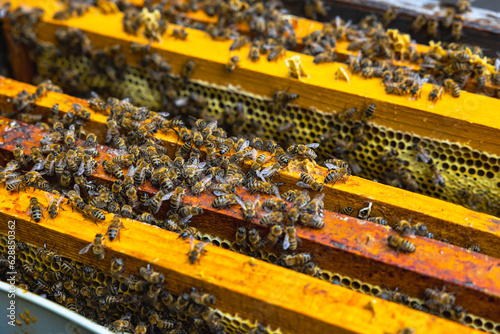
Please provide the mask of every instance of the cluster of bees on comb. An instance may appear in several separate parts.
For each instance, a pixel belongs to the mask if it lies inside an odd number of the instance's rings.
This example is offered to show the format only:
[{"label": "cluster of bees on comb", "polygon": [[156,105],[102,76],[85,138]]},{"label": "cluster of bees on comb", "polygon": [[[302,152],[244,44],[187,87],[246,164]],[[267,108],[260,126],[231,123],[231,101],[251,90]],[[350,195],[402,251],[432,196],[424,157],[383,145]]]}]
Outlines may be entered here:
[{"label": "cluster of bees on comb", "polygon": [[[37,248],[19,241],[16,244],[16,250],[22,260],[16,262],[17,284],[20,288],[37,293],[66,307],[70,310],[78,313],[115,332],[140,334],[153,333],[223,333],[224,329],[219,318],[214,312],[212,308],[217,297],[194,288],[176,296],[171,294],[166,288],[164,275],[156,271],[148,265],[140,268],[136,276],[125,277],[125,259],[113,257],[108,271],[102,271],[93,266],[73,261],[57,254],[56,246],[50,249],[46,247]],[[268,333],[267,329],[258,323],[250,332],[255,333]],[[7,267],[6,261],[7,253],[1,252],[0,268]],[[4,271],[0,269],[0,278],[4,280]]]},{"label": "cluster of bees on comb", "polygon": [[[296,231],[298,225],[313,228],[323,228],[323,184],[347,180],[353,169],[345,162],[337,158],[324,162],[330,173],[321,181],[307,168],[301,171],[299,186],[318,193],[312,196],[305,190],[293,190],[282,193],[273,181],[274,176],[291,162],[314,161],[318,144],[295,144],[286,149],[273,142],[260,139],[232,138],[213,121],[196,120],[190,123],[176,119],[167,119],[164,114],[134,106],[126,100],[110,99],[104,100],[95,94],[89,103],[92,110],[109,115],[106,145],[115,148],[113,160],[104,160],[101,164],[105,171],[116,179],[110,187],[93,185],[89,180],[97,166],[97,136],[84,130],[87,113],[84,107],[76,105],[61,118],[56,105],[52,110],[51,120],[41,124],[42,118],[24,113],[47,89],[58,90],[49,83],[44,83],[35,94],[22,93],[15,99],[20,121],[35,123],[51,133],[42,140],[43,147],[30,149],[29,155],[19,146],[14,158],[3,171],[3,179],[9,190],[17,191],[31,187],[49,192],[47,210],[50,218],[55,219],[60,205],[66,198],[71,206],[87,218],[97,222],[106,220],[107,212],[115,214],[105,234],[97,234],[94,242],[81,250],[82,254],[91,250],[98,259],[105,259],[105,239],[114,242],[123,226],[120,217],[132,218],[177,232],[193,243],[187,260],[195,264],[205,252],[203,243],[194,243],[198,231],[189,226],[190,219],[203,213],[202,207],[183,204],[183,197],[211,191],[216,197],[212,205],[215,209],[240,206],[243,218],[269,227],[269,232],[263,237],[257,229],[240,226],[235,237],[244,252],[271,246],[284,252],[280,264],[317,277],[319,271],[309,253],[297,253],[301,246]],[[385,47],[384,40],[398,37],[398,33],[377,34],[351,35],[351,26],[337,19],[326,32],[307,37],[305,53],[314,55],[316,64],[335,60],[335,39],[353,39],[351,49],[356,50],[357,40],[374,37],[382,43],[362,41],[360,56],[351,58],[348,63],[352,73],[360,73],[364,77],[381,77],[386,85],[387,92],[418,97],[423,83],[436,83],[428,98],[434,102],[441,96],[443,89],[458,98],[464,78],[477,77],[479,90],[489,79],[494,85],[500,81],[498,62],[492,71],[492,60],[484,60],[479,50],[460,45],[444,48],[437,44],[430,52],[413,59],[426,71],[420,73],[392,67],[374,58],[393,58],[394,50]],[[251,43],[249,58],[257,61],[262,54],[272,61],[284,56],[286,50],[295,48],[294,34],[279,11],[272,15],[258,5],[250,6],[242,2],[227,8],[224,15],[244,13],[258,38],[251,39],[219,22],[215,25],[203,27],[215,39],[232,39],[231,52]],[[166,22],[181,18],[185,26],[195,25],[183,18],[181,13],[189,9],[176,5],[162,11],[154,7],[136,12],[131,6],[125,13],[124,28],[131,33],[144,28],[144,35],[151,40],[160,41],[167,28],[160,17],[171,16]],[[100,53],[89,50],[86,37],[76,30],[61,31],[56,38],[62,43],[79,41],[78,49],[91,53],[94,60],[104,59],[102,69],[111,77],[120,75],[117,69],[125,61],[119,57],[119,51],[110,47]],[[387,244],[398,252],[415,252],[415,246],[406,237],[414,234],[430,236],[423,225],[401,221],[397,226],[401,236],[390,236]],[[172,158],[166,148],[154,141],[156,131],[175,131],[182,143]],[[145,54],[142,61],[161,82],[163,74],[170,72],[168,63],[158,55]],[[300,95],[277,90],[271,108],[278,112]],[[180,114],[196,113],[196,98],[175,98],[172,109],[191,109]],[[32,197],[29,212],[34,221],[39,222],[43,217],[44,205]],[[152,198],[137,189],[147,180],[161,189]],[[185,63],[178,85],[185,84],[193,72],[194,61]],[[237,193],[240,188],[263,194],[264,200],[257,198],[246,200]],[[130,329],[131,318],[125,314],[113,328]],[[448,76],[436,79],[428,74],[439,64]],[[165,220],[157,216],[164,201],[169,201],[170,209]],[[231,56],[225,70],[230,73],[235,69],[239,60],[238,56]],[[383,217],[370,217],[360,211],[360,217],[386,225]],[[180,39],[189,37],[184,30],[174,29],[171,34]],[[148,52],[148,45],[133,45],[136,53]],[[150,322],[161,329],[161,318],[147,316]],[[338,116],[349,120],[357,110],[349,110]],[[44,178],[55,176],[60,185],[53,187]],[[35,166],[23,176],[18,172],[32,162]],[[366,109],[367,118],[374,114],[375,105]],[[340,212],[351,216],[353,208],[345,207]],[[374,20],[366,19],[369,28],[378,27]],[[375,47],[376,54],[364,54],[370,47]],[[150,290],[159,288],[145,278]],[[206,148],[207,160],[203,161],[202,146]],[[287,38],[274,38],[273,25],[277,35]],[[79,145],[79,138],[85,138],[83,145]],[[218,327],[212,324],[215,333]],[[207,4],[204,9],[211,11]]]}]

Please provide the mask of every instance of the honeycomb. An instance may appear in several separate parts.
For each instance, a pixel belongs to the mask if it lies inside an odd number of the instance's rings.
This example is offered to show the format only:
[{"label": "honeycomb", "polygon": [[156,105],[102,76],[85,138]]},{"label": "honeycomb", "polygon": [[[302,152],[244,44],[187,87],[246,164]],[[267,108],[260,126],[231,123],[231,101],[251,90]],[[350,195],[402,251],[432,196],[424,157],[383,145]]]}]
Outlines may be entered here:
[{"label": "honeycomb", "polygon": [[[16,284],[22,287],[29,286],[32,291],[37,289],[34,282],[48,272],[62,273],[62,281],[73,280],[80,290],[85,287],[90,287],[94,292],[96,288],[103,287],[110,291],[115,288],[115,295],[123,299],[134,294],[129,288],[126,278],[121,277],[117,279],[108,272],[101,271],[91,266],[63,258],[63,262],[70,263],[75,270],[72,275],[64,275],[56,261],[45,256],[44,250],[16,240],[17,250],[16,255],[18,259],[16,263],[16,270],[18,274],[16,278]],[[246,333],[258,326],[266,333],[273,334],[282,333],[279,329],[274,330],[269,327],[265,328],[256,321],[251,321],[240,316],[226,313],[218,309],[211,308],[211,312],[220,320],[224,328],[224,332],[233,334]],[[106,314],[106,323],[110,323],[121,318],[119,317],[128,312],[135,314],[141,314],[145,306],[147,307],[146,302],[141,300],[140,303],[131,303],[119,302],[114,305],[118,312],[113,311],[114,307],[102,312]],[[99,311],[96,306],[97,302],[78,293],[76,303],[80,309],[79,313],[94,321],[103,324],[103,320],[99,318]],[[0,235],[0,258],[7,258],[7,239],[6,235]],[[186,329],[194,324],[189,324],[185,316],[178,315],[176,320],[182,320],[182,325]],[[52,289],[49,287],[40,289],[39,293],[47,293],[48,298],[55,301],[51,295]],[[33,267],[33,275],[26,271],[22,266],[27,263]],[[5,281],[6,268],[0,268],[0,280]],[[85,271],[94,273],[89,279],[85,277]],[[209,332],[206,328],[198,328],[198,332]],[[166,316],[169,312],[157,312]],[[147,319],[147,314],[141,316]],[[173,321],[176,317],[171,314]]]},{"label": "honeycomb", "polygon": [[[388,292],[385,288],[355,279],[348,276],[330,272],[329,270],[320,269],[317,278],[355,291],[376,297],[397,302],[391,299],[387,296]],[[248,255],[270,263],[280,265],[277,255],[263,250],[252,252],[247,249],[242,250],[239,245],[231,241],[215,236],[198,232],[198,236],[201,240],[230,250]],[[492,333],[500,334],[500,324],[491,321],[474,315],[470,313],[466,313],[461,323],[470,327]],[[416,298],[407,296],[407,302],[398,302],[401,304],[425,312],[431,313],[426,307],[423,300]],[[437,315],[447,319],[454,320],[450,312],[444,311]]]},{"label": "honeycomb", "polygon": [[[323,160],[331,155],[346,159],[354,169],[354,175],[414,191],[496,216],[500,216],[500,157],[456,143],[426,138],[380,126],[372,122],[361,123],[354,121],[340,122],[333,113],[312,109],[303,109],[289,104],[281,113],[269,112],[271,99],[228,88],[192,80],[182,87],[177,86],[179,99],[195,93],[208,101],[203,115],[196,115],[220,120],[219,125],[225,121],[228,112],[237,113],[238,107],[243,109],[245,117],[241,124],[237,124],[237,129],[244,135],[259,136],[266,140],[272,140],[289,145],[293,143],[310,143],[324,140],[316,151]],[[127,66],[123,72],[123,81],[112,81],[104,74],[92,74],[92,62],[89,58],[70,55],[66,57],[58,56],[55,50],[49,48],[42,56],[37,58],[38,75],[44,79],[50,79],[71,94],[86,95],[92,90],[104,96],[129,97],[135,103],[158,110],[164,106],[158,84],[147,71],[138,67]],[[412,176],[412,184],[403,183],[400,179],[394,177],[395,163],[383,164],[379,158],[391,148],[396,148],[399,152],[398,158],[401,164]],[[445,186],[436,185],[433,179],[433,173],[426,163],[417,161],[416,153],[412,146],[417,143],[427,152],[437,166],[445,181]],[[364,132],[364,137],[353,150],[354,129],[361,128]],[[169,76],[166,83],[175,86],[175,77]],[[78,81],[68,80],[67,75],[69,71]],[[232,124],[225,124],[229,133]],[[53,68],[59,68],[58,72],[54,72]]]}]

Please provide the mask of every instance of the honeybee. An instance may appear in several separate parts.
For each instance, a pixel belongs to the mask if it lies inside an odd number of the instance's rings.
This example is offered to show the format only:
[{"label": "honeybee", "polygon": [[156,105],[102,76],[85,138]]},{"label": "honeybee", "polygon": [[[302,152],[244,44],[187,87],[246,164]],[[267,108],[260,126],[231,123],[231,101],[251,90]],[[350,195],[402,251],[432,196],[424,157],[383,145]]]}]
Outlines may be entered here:
[{"label": "honeybee", "polygon": [[105,219],[105,215],[103,211],[89,205],[84,204],[82,210],[81,210],[83,214],[86,218],[91,218],[95,223],[98,220],[104,221]]},{"label": "honeybee", "polygon": [[436,164],[435,163],[431,163],[429,167],[433,174],[432,176],[433,182],[436,186],[444,187],[446,184],[444,177],[441,174]]},{"label": "honeybee", "polygon": [[257,191],[262,193],[269,194],[273,194],[277,196],[279,195],[279,191],[277,187],[277,186],[270,182],[260,181],[254,178],[249,179],[246,184],[246,189],[250,191],[252,193]]},{"label": "honeybee", "polygon": [[305,226],[319,229],[324,227],[324,222],[322,217],[318,215],[314,214],[311,214],[303,212],[299,217],[299,223],[300,223]]},{"label": "honeybee", "polygon": [[104,169],[107,173],[112,175],[118,178],[123,180],[125,176],[124,175],[123,171],[118,165],[111,161],[107,160],[103,161],[102,165]]},{"label": "honeybee", "polygon": [[120,229],[124,227],[123,223],[118,215],[114,215],[109,225],[108,226],[106,234],[109,240],[112,241],[117,237],[119,241],[120,239]]},{"label": "honeybee", "polygon": [[311,160],[314,160],[317,156],[313,149],[315,149],[319,147],[319,143],[312,143],[310,144],[305,144],[307,145],[299,144],[293,145],[288,148],[287,151],[291,156],[301,158],[307,158]]},{"label": "honeybee", "polygon": [[[17,162],[19,166],[23,168],[27,166],[28,162],[27,156],[24,153],[24,149],[22,145],[18,144],[14,150],[14,153],[13,151],[15,161]],[[45,136],[41,141],[46,138]]]},{"label": "honeybee", "polygon": [[257,215],[255,208],[259,203],[260,195],[257,195],[257,196],[254,202],[250,201],[243,201],[237,196],[236,195],[236,199],[238,203],[241,207],[241,209],[243,213],[243,217],[248,221],[252,221]]},{"label": "honeybee", "polygon": [[271,244],[269,245],[274,246],[283,233],[283,227],[280,225],[275,225],[271,226],[270,230],[267,236],[266,237],[266,243]]},{"label": "honeybee", "polygon": [[339,112],[335,115],[336,119],[342,122],[345,122],[349,120],[353,119],[357,112],[357,108],[355,107],[353,108],[352,108]]},{"label": "honeybee", "polygon": [[460,95],[460,87],[451,79],[445,79],[444,82],[444,87],[445,91],[450,93],[453,97],[458,98]]},{"label": "honeybee", "polygon": [[240,36],[234,40],[229,49],[230,51],[234,51],[241,48],[250,42],[247,36]]},{"label": "honeybee", "polygon": [[309,188],[315,191],[322,191],[323,189],[323,184],[317,182],[313,177],[308,174],[304,172],[301,172],[300,176],[301,182],[298,182],[297,185],[304,188]]},{"label": "honeybee", "polygon": [[185,85],[193,73],[195,68],[195,64],[194,60],[188,60],[184,65],[180,74],[182,82]]},{"label": "honeybee", "polygon": [[110,268],[111,275],[117,279],[121,277],[122,273],[124,272],[125,266],[124,262],[122,258],[113,257]]},{"label": "honeybee", "polygon": [[319,64],[329,62],[334,62],[336,59],[336,55],[332,48],[331,49],[324,52],[318,54],[314,57],[313,62],[315,64]]},{"label": "honeybee", "polygon": [[65,196],[61,196],[58,200],[54,199],[54,198],[51,194],[46,192],[45,195],[46,198],[48,203],[47,209],[50,218],[55,219],[55,217],[57,217],[59,211],[59,207],[62,202],[65,198]]},{"label": "honeybee", "polygon": [[427,22],[427,34],[432,38],[436,38],[438,35],[438,22],[436,18],[429,18]]},{"label": "honeybee", "polygon": [[267,58],[268,62],[269,61],[277,60],[280,57],[284,57],[286,54],[286,48],[282,45],[277,45],[272,49]]},{"label": "honeybee", "polygon": [[248,239],[252,247],[256,249],[260,249],[264,247],[264,243],[262,241],[258,231],[256,229],[252,229],[248,231]]},{"label": "honeybee", "polygon": [[342,168],[334,169],[329,170],[328,174],[325,177],[324,183],[327,184],[333,182],[334,185],[335,183],[341,179],[345,181],[344,182],[348,179],[351,174],[351,172],[349,168],[343,167]]},{"label": "honeybee", "polygon": [[193,286],[191,294],[190,295],[192,301],[197,304],[202,305],[206,307],[210,307],[211,305],[215,304],[216,300],[215,296],[212,295],[208,293],[199,293]]},{"label": "honeybee", "polygon": [[318,194],[308,203],[306,207],[306,211],[311,214],[322,215],[323,213],[324,204],[323,199],[325,195],[323,192],[322,194]]},{"label": "honeybee", "polygon": [[171,210],[177,211],[179,209],[182,199],[182,198],[185,194],[185,189],[182,187],[177,187],[171,196],[170,205]]},{"label": "honeybee", "polygon": [[284,215],[283,213],[278,211],[279,212],[272,212],[263,216],[260,220],[260,224],[268,226],[280,224],[282,223],[284,219]]},{"label": "honeybee", "polygon": [[385,91],[387,94],[404,95],[408,94],[409,93],[409,89],[407,85],[404,83],[390,83],[385,86]]},{"label": "honeybee", "polygon": [[121,165],[130,166],[136,162],[135,156],[131,154],[124,154],[122,155],[118,155],[114,157],[113,158],[112,160],[114,164]]},{"label": "honeybee", "polygon": [[411,242],[399,236],[396,236],[392,235],[388,237],[388,245],[391,247],[396,249],[399,254],[400,250],[404,252],[410,253],[415,252],[416,248],[416,246]]},{"label": "honeybee", "polygon": [[209,176],[206,176],[200,181],[196,183],[191,187],[191,191],[193,195],[198,195],[205,191],[210,184],[211,181],[213,176],[211,175],[207,175]]},{"label": "honeybee", "polygon": [[296,228],[293,226],[287,226],[285,230],[285,236],[283,244],[283,249],[285,250],[289,249],[293,251],[297,250],[299,241],[299,239],[296,234]]},{"label": "honeybee", "polygon": [[238,203],[237,197],[235,194],[231,194],[227,195],[221,192],[219,196],[217,192],[218,197],[211,203],[213,207],[218,209],[223,208],[227,208],[234,204]]},{"label": "honeybee", "polygon": [[395,228],[403,237],[408,236],[415,234],[415,230],[407,220],[403,220],[403,219],[399,221],[395,227]]},{"label": "honeybee", "polygon": [[194,264],[195,262],[200,260],[201,255],[207,252],[204,248],[206,244],[202,242],[198,242],[195,246],[193,243],[191,238],[190,240],[191,248],[189,252],[188,253],[188,259],[191,264]]},{"label": "honeybee", "polygon": [[369,217],[367,220],[371,222],[372,222],[382,225],[386,226],[387,224],[387,220],[385,218],[381,217]]},{"label": "honeybee", "polygon": [[253,41],[251,45],[249,50],[248,57],[250,60],[254,62],[260,59],[260,53],[261,55],[260,49],[261,51],[262,42],[260,41]]},{"label": "honeybee", "polygon": [[451,293],[446,293],[444,287],[442,291],[436,290],[438,289],[433,289],[427,288],[425,291],[425,295],[426,299],[431,300],[440,304],[447,305],[451,305],[455,304],[455,296]]},{"label": "honeybee", "polygon": [[289,267],[304,265],[312,260],[312,255],[309,253],[299,253],[301,254],[293,255],[286,255],[284,259],[285,265]]},{"label": "honeybee", "polygon": [[174,28],[172,32],[172,36],[175,38],[183,40],[186,40],[188,33],[184,30],[186,29],[178,29]]},{"label": "honeybee", "polygon": [[432,159],[427,152],[422,146],[417,143],[413,145],[413,149],[415,152],[416,158],[418,162],[430,163]]},{"label": "honeybee", "polygon": [[470,0],[460,0],[456,2],[455,6],[458,13],[463,13],[471,10],[471,4]]},{"label": "honeybee", "polygon": [[225,67],[225,71],[229,73],[235,71],[233,70],[237,67],[237,63],[241,61],[240,60],[238,56],[234,56],[230,58]]},{"label": "honeybee", "polygon": [[441,86],[434,85],[428,96],[428,100],[434,102],[434,104],[437,100],[437,99],[442,97],[442,90],[443,90]]},{"label": "honeybee", "polygon": [[246,242],[247,232],[245,227],[242,226],[238,228],[235,236],[235,240],[236,244],[240,245],[240,246],[244,247],[246,246]]},{"label": "honeybee", "polygon": [[141,277],[142,277],[147,281],[152,284],[159,284],[164,282],[164,275],[151,269],[149,264],[148,263],[147,267],[142,267],[139,269],[139,273]]},{"label": "honeybee", "polygon": [[273,103],[275,106],[279,106],[279,108],[284,109],[288,103],[289,103],[294,100],[296,100],[299,96],[298,94],[290,93],[283,91],[279,90],[275,92],[273,99]]},{"label": "honeybee", "polygon": [[102,234],[96,234],[94,241],[87,246],[80,250],[79,253],[80,255],[88,252],[88,251],[92,246],[93,248],[93,252],[95,257],[100,260],[104,259],[105,255],[105,249],[104,240],[105,240]]},{"label": "honeybee", "polygon": [[75,133],[75,129],[74,125],[70,125],[69,130],[66,131],[64,137],[64,142],[69,148],[73,148],[76,146]]},{"label": "honeybee", "polygon": [[352,207],[348,206],[346,207],[344,207],[338,212],[345,215],[351,216],[354,211],[354,209]]},{"label": "honeybee", "polygon": [[389,9],[383,14],[382,19],[383,26],[386,27],[396,18],[397,14],[397,12],[393,9]]},{"label": "honeybee", "polygon": [[40,222],[42,217],[44,217],[43,214],[43,208],[36,197],[32,197],[30,200],[29,208],[27,214],[31,215],[31,219],[37,223],[39,223]]},{"label": "honeybee", "polygon": [[287,208],[287,204],[286,204],[285,200],[284,200],[280,198],[271,198],[267,200],[265,200],[262,204],[262,206],[266,211],[275,212],[277,211],[286,212]]},{"label": "honeybee", "polygon": [[191,216],[199,215],[203,213],[203,209],[201,207],[197,206],[185,206],[178,210],[180,216],[184,218]]}]

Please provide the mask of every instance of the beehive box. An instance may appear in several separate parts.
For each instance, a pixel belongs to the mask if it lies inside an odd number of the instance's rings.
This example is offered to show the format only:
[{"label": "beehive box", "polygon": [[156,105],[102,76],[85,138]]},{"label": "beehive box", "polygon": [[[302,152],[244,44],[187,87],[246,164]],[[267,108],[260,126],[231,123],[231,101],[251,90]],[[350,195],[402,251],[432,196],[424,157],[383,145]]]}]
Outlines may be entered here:
[{"label": "beehive box", "polygon": [[[40,293],[112,329],[140,332],[142,322],[150,331],[209,332],[406,332],[474,331],[464,325],[498,333],[498,288],[498,128],[492,118],[500,104],[497,98],[474,93],[496,94],[494,60],[483,60],[474,48],[447,51],[438,44],[403,46],[439,58],[432,70],[421,60],[410,65],[395,42],[406,38],[401,32],[391,32],[394,57],[386,62],[439,74],[438,66],[463,66],[469,72],[458,100],[447,93],[435,102],[426,98],[434,88],[433,84],[422,84],[420,98],[387,94],[381,78],[369,78],[379,67],[368,68],[356,75],[352,47],[347,28],[332,26],[337,37],[335,52],[337,62],[315,64],[315,57],[289,50],[272,61],[247,59],[249,45],[230,51],[233,40],[214,40],[200,28],[216,20],[200,12],[185,11],[181,6],[161,9],[164,17],[172,20],[184,17],[186,40],[171,36],[180,26],[170,22],[160,41],[150,41],[149,52],[132,51],[132,43],[148,43],[142,27],[136,35],[123,32],[123,16],[111,3],[100,3],[100,9],[89,7],[83,15],[61,20],[53,19],[54,13],[67,7],[60,3],[43,4],[45,14],[29,11],[30,2],[21,2],[26,12],[14,11],[4,21],[15,76],[27,81],[50,79],[70,94],[84,96],[95,90],[102,96],[130,97],[134,105],[170,113],[189,127],[185,130],[160,115],[119,100],[103,102],[103,107],[58,92],[36,93],[37,88],[8,79],[0,80],[0,104],[4,109],[1,149],[3,162],[22,159],[16,146],[21,144],[24,154],[46,142],[55,117],[62,121],[61,148],[87,147],[81,128],[96,134],[99,143],[91,164],[66,162],[61,170],[26,179],[6,175],[2,216],[15,221],[21,287]],[[103,207],[98,192],[112,191],[130,171],[105,173],[102,163],[127,150],[155,165],[147,147],[152,145],[167,168],[178,169],[177,175],[157,184],[138,180]],[[324,203],[324,210],[314,209],[313,204],[288,203],[275,217],[263,208],[265,200],[295,189],[306,173],[319,182],[309,196]],[[31,197],[45,203],[42,193],[56,190],[72,198],[56,218],[35,222],[25,212]],[[235,199],[207,191],[197,196],[193,189],[208,184],[239,183],[226,166],[236,162],[241,166],[232,171],[248,180],[233,189],[246,207],[256,203],[256,192],[263,191],[254,218],[245,219]],[[312,47],[300,39],[323,27],[322,23],[286,16],[298,39],[297,51]],[[326,169],[317,165],[332,155],[347,161],[355,175],[328,185],[328,178],[343,169]],[[166,200],[156,214],[149,198],[159,198],[180,186],[186,188],[178,214],[171,211],[173,199]],[[315,153],[278,155],[277,143],[286,149],[296,143],[307,144],[321,142]],[[73,168],[73,177],[80,185],[87,208],[68,193],[74,183],[61,180]],[[105,234],[114,214],[122,216],[120,239],[112,241]],[[98,233],[104,233],[105,259],[95,259],[91,244]],[[239,136],[230,146],[223,137],[207,135],[207,131],[220,133],[213,120],[231,136],[250,135],[248,144]],[[298,55],[305,73],[298,78],[290,76],[289,60]],[[60,159],[63,153],[48,147],[40,171],[50,169],[50,159]],[[259,179],[257,172],[276,163],[279,170],[274,177]],[[125,262],[125,271],[111,276],[109,267],[118,257]],[[490,74],[484,87],[477,84],[481,62]],[[78,144],[68,144],[69,124],[76,124]],[[208,244],[199,258],[188,259],[200,241]],[[186,227],[196,228],[193,237],[179,238],[177,233]],[[278,100],[276,93],[299,95],[289,104]],[[233,71],[226,71],[228,59],[238,54],[240,60]],[[117,120],[118,134],[109,134],[108,116]],[[130,15],[141,11],[123,2],[118,8]],[[196,161],[193,154],[207,161],[195,172],[189,170]],[[132,216],[119,208],[140,201]],[[387,237],[402,241],[401,249],[390,248]],[[203,210],[186,224],[178,217]],[[191,118],[204,118],[213,125],[195,125]],[[425,225],[427,231],[404,229],[404,221],[414,227]],[[235,202],[227,208],[216,208],[226,198]],[[239,23],[240,34],[249,33],[249,26]],[[377,107],[372,117],[365,112],[373,103]],[[213,148],[208,138],[215,140],[218,154],[209,153]],[[185,155],[186,164],[176,165],[178,155]],[[359,110],[352,118],[345,111],[352,107]],[[201,135],[201,145],[195,144],[196,127]],[[252,145],[260,150],[237,149],[241,145]],[[219,162],[228,169],[217,176]],[[3,223],[1,233],[7,235],[9,225]],[[104,214],[106,223],[93,224]],[[5,255],[8,238],[1,239]],[[192,129],[193,144],[185,136]],[[250,159],[262,155],[263,164]],[[157,66],[147,54],[156,54]],[[211,179],[198,174],[216,173]],[[151,6],[141,13],[155,13]],[[299,241],[295,249],[295,230]],[[33,163],[22,168],[28,172]]]}]

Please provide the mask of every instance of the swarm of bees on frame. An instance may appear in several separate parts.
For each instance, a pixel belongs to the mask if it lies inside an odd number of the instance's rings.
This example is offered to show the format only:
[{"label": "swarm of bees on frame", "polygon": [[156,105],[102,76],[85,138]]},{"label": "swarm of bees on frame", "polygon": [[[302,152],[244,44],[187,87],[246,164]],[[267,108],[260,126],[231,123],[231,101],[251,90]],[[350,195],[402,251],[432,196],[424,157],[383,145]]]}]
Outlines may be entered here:
[{"label": "swarm of bees on frame", "polygon": [[[115,332],[140,334],[153,333],[223,333],[224,329],[219,315],[215,313],[213,307],[216,302],[216,297],[209,293],[193,288],[176,296],[169,293],[164,275],[156,271],[149,265],[140,268],[135,275],[125,276],[125,260],[118,257],[111,258],[108,271],[102,271],[90,265],[76,262],[59,255],[55,246],[51,248],[46,247],[37,248],[18,241],[15,248],[21,261],[16,261],[16,283],[21,288],[39,294],[68,308]],[[0,279],[6,280],[4,276],[7,252],[0,249]],[[270,333],[270,329],[256,323],[249,333]]]},{"label": "swarm of bees on frame", "polygon": [[[319,228],[323,226],[323,184],[347,179],[355,168],[343,160],[332,158],[324,164],[330,170],[324,180],[319,180],[307,167],[301,172],[298,186],[318,193],[312,196],[307,191],[299,189],[281,193],[272,178],[276,173],[290,164],[315,163],[317,144],[293,145],[288,148],[257,137],[251,140],[232,136],[217,126],[224,123],[204,120],[168,119],[165,115],[134,106],[128,100],[102,99],[95,93],[89,101],[91,108],[108,116],[108,132],[105,144],[115,149],[113,158],[102,162],[103,169],[116,179],[111,187],[94,185],[89,181],[96,166],[97,136],[83,129],[89,114],[82,106],[74,105],[70,113],[61,117],[55,105],[46,124],[40,116],[28,114],[32,104],[48,90],[58,90],[49,82],[44,82],[34,94],[22,93],[14,100],[22,122],[37,123],[51,133],[44,138],[40,148],[30,148],[28,155],[21,145],[14,154],[15,158],[2,172],[7,189],[14,191],[29,188],[42,189],[53,194],[47,196],[47,211],[49,218],[56,219],[59,206],[65,200],[86,218],[97,222],[105,220],[108,212],[114,214],[106,233],[96,235],[94,242],[83,249],[81,253],[91,251],[98,258],[105,258],[105,242],[118,240],[122,217],[135,219],[180,233],[182,237],[190,239],[192,246],[186,258],[195,265],[206,252],[203,243],[193,241],[198,233],[189,224],[191,218],[204,212],[200,207],[183,204],[182,198],[187,194],[199,195],[210,190],[217,197],[212,204],[214,208],[238,207],[246,220],[268,226],[268,232],[244,226],[239,227],[234,238],[245,253],[271,246],[283,253],[278,263],[316,277],[319,273],[310,253],[300,252],[300,243],[296,231],[297,226]],[[346,39],[351,41],[351,50],[360,50],[360,56],[349,59],[348,63],[351,73],[359,73],[364,77],[381,77],[388,93],[418,97],[423,83],[435,84],[428,98],[434,103],[445,92],[459,98],[462,84],[470,77],[478,79],[478,87],[484,87],[478,74],[486,81],[500,82],[500,65],[480,58],[480,50],[459,45],[444,47],[435,43],[427,54],[417,54],[412,60],[425,70],[418,72],[386,64],[378,58],[394,59],[396,53],[405,54],[399,46],[402,36],[399,32],[351,33],[362,29],[336,19],[320,33],[306,37],[304,53],[314,55],[315,64],[335,61],[335,40]],[[253,27],[256,38],[241,36],[225,22],[203,28],[215,39],[233,39],[230,49],[235,52],[251,43],[248,59],[256,61],[266,54],[268,61],[277,60],[297,44],[293,31],[278,9],[271,17],[265,14],[270,9],[241,3],[229,5],[226,13],[247,13]],[[91,56],[98,69],[114,80],[121,80],[121,70],[126,64],[120,46],[113,46],[99,50],[91,48],[89,39],[78,29],[58,30],[56,37],[67,54],[85,54]],[[132,7],[125,9],[124,28],[134,34],[140,31],[151,41],[161,41],[161,36],[167,31],[166,22],[182,23],[186,27],[195,25],[181,16],[187,9],[175,4],[168,9],[152,6],[139,11]],[[204,100],[200,96],[178,97],[173,85],[162,85],[163,93],[173,101],[168,111],[175,115],[202,115]],[[424,227],[401,220],[394,228],[401,234],[388,236],[388,245],[397,252],[410,253],[415,252],[415,245],[406,238],[415,234],[431,237]],[[159,54],[149,54],[150,45],[133,43],[130,51],[142,55],[142,65],[148,69],[159,83],[165,83],[171,67]],[[182,144],[173,158],[168,156],[164,147],[153,140],[156,131],[172,131],[178,134]],[[383,158],[397,166],[397,175],[409,190],[416,183],[404,166],[398,165],[397,150],[385,151]],[[273,97],[271,111],[282,112],[287,104],[299,98],[298,94],[277,90]],[[442,184],[444,180],[424,149],[415,144],[416,156],[433,170],[435,184]],[[44,216],[45,205],[34,197],[28,211],[34,221],[39,222]],[[196,66],[192,60],[186,63],[176,85],[182,86],[188,82]],[[147,179],[161,190],[151,198],[137,189]],[[41,48],[28,26],[17,34],[24,40]],[[371,206],[360,212],[360,217],[387,226],[385,217],[370,217]],[[229,74],[237,68],[239,56],[232,55],[224,69]],[[338,114],[337,119],[351,121],[358,110],[352,108]],[[167,200],[171,209],[165,220],[156,217],[162,205]],[[365,117],[356,128],[361,132],[365,120],[374,115],[375,104],[365,109]],[[240,187],[264,197],[246,199],[238,195]],[[21,21],[35,22],[40,12],[36,11],[30,16],[18,12]],[[377,18],[367,17],[365,29],[378,30]],[[180,40],[189,36],[183,29],[172,29],[171,34]],[[439,77],[432,73],[437,65],[447,76]],[[45,178],[56,178],[60,184],[53,188]],[[350,216],[353,212],[353,207],[345,207],[339,211]],[[122,320],[122,331],[130,319],[125,315]],[[202,161],[202,146],[206,148],[206,159]],[[453,303],[446,303],[450,310],[457,312]],[[250,169],[242,168],[244,162],[250,163]],[[80,138],[86,139],[82,147],[78,143]],[[412,45],[408,46],[408,58],[412,52]],[[233,118],[242,117],[238,112]],[[27,172],[27,165],[34,166]],[[19,169],[26,169],[23,176]],[[371,49],[379,50],[373,55]],[[75,80],[68,76],[65,80]]]}]

